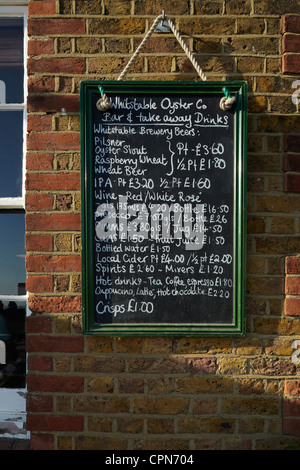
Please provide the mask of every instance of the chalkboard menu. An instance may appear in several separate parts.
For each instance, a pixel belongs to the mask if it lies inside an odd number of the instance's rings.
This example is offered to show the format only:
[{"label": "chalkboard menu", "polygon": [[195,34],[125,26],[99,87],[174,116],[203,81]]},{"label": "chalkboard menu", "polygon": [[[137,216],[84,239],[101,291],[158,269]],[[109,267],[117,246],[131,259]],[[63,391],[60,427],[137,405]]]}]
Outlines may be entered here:
[{"label": "chalkboard menu", "polygon": [[[240,336],[244,334],[245,248],[246,108],[246,84],[241,82],[155,82],[89,81],[81,83],[82,223],[82,272],[83,330],[85,334],[108,335]],[[231,108],[225,111],[219,106],[224,93],[224,86],[227,94],[236,98]],[[100,110],[98,104],[104,91],[110,102],[110,109]]]}]

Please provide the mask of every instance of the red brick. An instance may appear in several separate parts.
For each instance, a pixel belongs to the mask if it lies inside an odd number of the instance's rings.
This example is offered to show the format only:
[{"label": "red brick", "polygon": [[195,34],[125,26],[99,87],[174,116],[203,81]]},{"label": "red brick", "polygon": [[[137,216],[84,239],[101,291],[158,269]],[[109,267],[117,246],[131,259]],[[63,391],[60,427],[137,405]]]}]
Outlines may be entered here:
[{"label": "red brick", "polygon": [[283,37],[282,48],[283,46],[283,52],[292,52],[299,53],[300,49],[300,35],[292,34],[285,34]]},{"label": "red brick", "polygon": [[300,192],[300,175],[288,174],[287,173],[284,177],[284,190],[287,192]]},{"label": "red brick", "polygon": [[53,54],[55,53],[54,44],[54,40],[55,39],[52,38],[48,39],[30,39],[28,42],[28,55],[40,55]]},{"label": "red brick", "polygon": [[50,15],[55,14],[56,10],[56,0],[45,0],[41,1],[33,1],[29,2],[28,11],[29,16],[34,15]]},{"label": "red brick", "polygon": [[289,32],[296,33],[300,33],[300,16],[298,15],[285,15],[283,19],[283,31],[284,33]]},{"label": "red brick", "polygon": [[298,417],[300,417],[300,399],[289,399],[285,398],[283,401],[283,416]]},{"label": "red brick", "polygon": [[81,268],[81,260],[80,256],[76,255],[63,255],[59,256],[43,255],[26,255],[26,266],[27,272],[68,272],[70,271],[75,272],[79,272]]},{"label": "red brick", "polygon": [[48,73],[63,73],[72,74],[83,73],[85,69],[85,58],[55,58],[29,58],[27,62],[28,70],[28,74],[39,73],[43,74]]},{"label": "red brick", "polygon": [[39,313],[77,313],[81,312],[81,297],[69,297],[65,296],[59,297],[45,297],[29,296],[28,303],[29,308],[32,312]]},{"label": "red brick", "polygon": [[26,318],[26,333],[51,333],[52,331],[52,322],[51,318],[38,315],[30,315],[30,316]]},{"label": "red brick", "polygon": [[31,432],[31,440],[30,438],[31,445],[31,449],[34,450],[54,450],[54,436],[53,434],[45,433],[39,433]]},{"label": "red brick", "polygon": [[36,275],[38,276],[28,276],[26,282],[26,290],[31,293],[34,293],[53,292],[53,277],[51,276],[40,276]]},{"label": "red brick", "polygon": [[291,74],[299,74],[300,72],[300,54],[285,54],[282,59],[282,73]]},{"label": "red brick", "polygon": [[27,153],[26,160],[26,169],[29,170],[52,170],[53,168],[53,156],[54,155],[35,152],[33,153]]},{"label": "red brick", "polygon": [[49,194],[41,194],[43,193],[38,194],[34,193],[36,194],[26,194],[26,198],[25,207],[27,211],[32,211],[36,210],[43,211],[48,211],[53,209],[53,195]]},{"label": "red brick", "polygon": [[26,214],[26,227],[28,231],[64,231],[73,230],[80,231],[80,214],[66,213],[40,214],[36,213],[34,214]]},{"label": "red brick", "polygon": [[300,293],[300,277],[287,277],[285,281],[285,294],[288,295],[299,295]]},{"label": "red brick", "polygon": [[56,416],[43,414],[41,415],[29,415],[27,418],[27,427],[29,430],[50,431],[58,431],[62,432],[73,431],[77,432],[79,431],[83,431],[84,420],[84,416]]},{"label": "red brick", "polygon": [[28,35],[42,36],[49,35],[71,34],[72,35],[85,34],[85,19],[61,19],[57,18],[53,19],[35,19],[29,18],[28,23]]},{"label": "red brick", "polygon": [[48,234],[43,234],[45,235],[40,234],[36,235],[37,234],[26,234],[25,237],[25,247],[27,252],[34,251],[34,252],[38,251],[44,251],[48,252],[53,250],[53,236]]},{"label": "red brick", "polygon": [[46,93],[55,92],[55,78],[53,77],[48,77],[42,76],[44,77],[36,76],[32,76],[28,77],[28,92],[31,93]]},{"label": "red brick", "polygon": [[285,151],[290,152],[294,152],[298,153],[299,152],[300,144],[300,137],[299,135],[291,134],[286,134],[284,137],[284,143]]},{"label": "red brick", "polygon": [[[28,343],[27,345],[27,349],[29,353],[33,352],[46,353],[52,352],[63,353],[78,353],[83,352],[84,345],[83,336],[57,336],[38,334],[40,335],[28,335],[27,338]],[[55,381],[52,385],[52,380],[55,380],[55,377],[49,376],[48,382],[51,386],[51,392],[54,386],[56,390],[59,390],[55,384]],[[36,391],[47,391],[46,384],[40,384],[39,386],[37,381],[37,387]],[[35,376],[31,376],[31,384],[35,377]],[[77,377],[79,381],[78,383],[81,384],[81,378]],[[66,380],[70,380],[70,376],[69,378],[68,377],[62,379]]]},{"label": "red brick", "polygon": [[293,171],[300,172],[300,154],[286,154],[284,158],[284,171]]},{"label": "red brick", "polygon": [[300,257],[294,256],[296,257],[286,257],[285,262],[285,270],[286,274],[300,274]]},{"label": "red brick", "polygon": [[300,397],[300,380],[290,380],[286,379],[284,385],[284,394],[287,395],[295,396],[299,395]]},{"label": "red brick", "polygon": [[[295,373],[295,366],[290,359],[285,359],[278,357],[272,357],[256,356],[251,362],[252,371],[254,374],[265,375],[279,376],[288,375]],[[276,401],[272,401],[275,408],[277,406]]]},{"label": "red brick", "polygon": [[51,131],[52,129],[52,116],[50,115],[31,115],[29,114],[27,118],[27,131],[29,132],[33,130],[37,132],[38,131]]},{"label": "red brick", "polygon": [[[51,396],[39,395],[32,395],[28,394],[27,397],[27,412],[49,412],[53,411],[53,397]],[[43,359],[45,358],[40,358]]]},{"label": "red brick", "polygon": [[188,370],[191,374],[200,373],[210,373],[215,372],[217,368],[216,359],[212,358],[190,358],[192,359],[188,359],[188,363],[187,364]]},{"label": "red brick", "polygon": [[64,150],[80,150],[80,133],[75,133],[71,132],[65,133],[59,133],[32,133],[28,136],[27,143],[27,150],[41,150],[45,151]]},{"label": "red brick", "polygon": [[[41,377],[37,375],[27,375],[27,386],[29,392],[43,392],[78,393],[82,393],[84,388],[84,379],[81,377],[77,377],[49,376],[43,375],[43,379],[41,381]],[[65,342],[68,342],[70,338],[68,338]]]},{"label": "red brick", "polygon": [[[54,173],[50,174],[40,173],[27,173],[26,184],[26,190],[45,190],[43,191],[51,190],[65,190],[63,191],[80,190],[80,173]],[[43,210],[42,201],[41,202],[41,210]]]},{"label": "red brick", "polygon": [[300,314],[300,298],[286,298],[285,301],[285,315],[295,316],[299,316]]},{"label": "red brick", "polygon": [[[43,95],[45,94],[37,96],[35,95],[29,95],[28,100],[28,110],[31,112],[60,112],[61,108],[65,108],[67,112],[79,112],[80,108],[80,99],[79,95],[61,95],[55,94]],[[33,130],[38,130],[37,128]]]},{"label": "red brick", "polygon": [[53,370],[53,359],[52,357],[38,356],[29,356],[28,359],[27,363],[28,365],[28,369],[32,371],[48,372],[52,372]]},{"label": "red brick", "polygon": [[300,419],[284,418],[283,421],[283,434],[290,436],[299,437],[300,437]]}]

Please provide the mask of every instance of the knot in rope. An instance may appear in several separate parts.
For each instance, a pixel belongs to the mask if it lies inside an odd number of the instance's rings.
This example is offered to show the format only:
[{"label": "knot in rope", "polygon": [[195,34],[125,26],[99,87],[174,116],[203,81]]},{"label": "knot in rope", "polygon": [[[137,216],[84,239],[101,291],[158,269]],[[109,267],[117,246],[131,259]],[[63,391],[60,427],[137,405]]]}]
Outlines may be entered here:
[{"label": "knot in rope", "polygon": [[224,92],[225,96],[220,101],[219,105],[222,110],[225,111],[231,108],[236,101],[236,99],[235,97],[231,97],[229,92],[227,88],[225,87],[223,87],[222,91]]},{"label": "knot in rope", "polygon": [[220,101],[220,108],[224,111],[225,111],[231,108],[236,101],[236,99],[235,97],[231,97],[227,98],[228,97],[222,97]]},{"label": "knot in rope", "polygon": [[99,111],[106,111],[110,109],[111,109],[112,105],[111,101],[107,96],[106,94],[103,94],[99,100],[97,101],[96,106]]}]

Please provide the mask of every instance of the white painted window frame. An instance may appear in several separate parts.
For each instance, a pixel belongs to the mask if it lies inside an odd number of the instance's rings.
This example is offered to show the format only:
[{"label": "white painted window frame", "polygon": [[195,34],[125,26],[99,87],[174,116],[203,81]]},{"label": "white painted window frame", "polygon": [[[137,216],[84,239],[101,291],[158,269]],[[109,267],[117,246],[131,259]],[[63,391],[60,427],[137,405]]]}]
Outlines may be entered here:
[{"label": "white painted window frame", "polygon": [[[0,111],[6,111],[19,110],[23,111],[23,152],[22,185],[22,193],[20,197],[4,198],[0,198],[0,209],[24,209],[25,205],[25,175],[26,135],[27,111],[26,103],[27,99],[27,75],[26,71],[27,55],[27,28],[28,10],[25,2],[11,0],[7,6],[4,6],[5,2],[0,2],[0,18],[9,17],[19,17],[24,18],[24,90],[24,102],[19,104],[0,104]],[[20,6],[22,2],[23,6]]]},{"label": "white painted window frame", "polygon": [[[26,67],[27,61],[27,39],[28,1],[13,0],[5,1],[0,1],[0,18],[18,17],[24,19],[24,102],[19,104],[12,104],[0,103],[0,112],[4,111],[19,110],[23,110],[23,157],[22,180],[22,192],[20,197],[0,198],[0,210],[25,210],[25,177],[26,161],[25,163],[26,151],[27,119],[27,111],[26,107],[27,97],[27,71]],[[22,389],[6,389],[4,388],[0,390],[0,433],[2,437],[6,437],[29,438],[29,433],[25,430],[26,414],[26,388]],[[26,316],[30,314],[27,305],[27,295],[14,296],[10,295],[0,295],[0,300],[5,301],[26,301]],[[6,423],[10,423],[6,430]]]}]

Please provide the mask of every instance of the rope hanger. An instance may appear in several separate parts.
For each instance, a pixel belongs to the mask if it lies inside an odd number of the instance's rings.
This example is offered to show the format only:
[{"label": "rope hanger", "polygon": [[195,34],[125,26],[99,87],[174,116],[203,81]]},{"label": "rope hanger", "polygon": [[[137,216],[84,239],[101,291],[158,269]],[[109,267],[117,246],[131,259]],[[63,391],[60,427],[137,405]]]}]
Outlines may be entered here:
[{"label": "rope hanger", "polygon": [[160,21],[164,22],[165,21],[168,23],[173,33],[183,49],[195,68],[198,74],[203,81],[208,80],[197,62],[191,53],[189,49],[180,35],[179,31],[176,28],[174,23],[169,17],[165,15],[164,10],[163,13],[157,17],[154,21],[152,26],[139,46],[128,63],[123,71],[119,76],[118,80],[122,80],[125,75],[132,64],[141,50],[145,45],[149,38],[150,37]]},{"label": "rope hanger", "polygon": [[[165,15],[165,11],[163,10],[162,14],[157,17],[154,21],[151,27],[146,35],[136,50],[126,66],[122,72],[117,79],[118,81],[122,80],[137,57],[160,22],[167,22],[174,35],[183,49],[189,59],[196,70],[198,74],[202,81],[208,80],[203,71],[197,62],[175,26],[174,22],[167,16]],[[98,110],[102,111],[106,111],[111,108],[111,101],[106,95],[102,86],[100,86],[99,90],[102,96],[98,101],[96,105]],[[225,95],[220,102],[220,106],[222,110],[226,110],[230,109],[236,100],[234,97],[231,97],[227,89],[223,87],[223,91]]]}]

